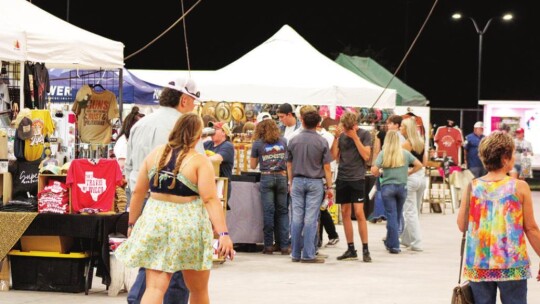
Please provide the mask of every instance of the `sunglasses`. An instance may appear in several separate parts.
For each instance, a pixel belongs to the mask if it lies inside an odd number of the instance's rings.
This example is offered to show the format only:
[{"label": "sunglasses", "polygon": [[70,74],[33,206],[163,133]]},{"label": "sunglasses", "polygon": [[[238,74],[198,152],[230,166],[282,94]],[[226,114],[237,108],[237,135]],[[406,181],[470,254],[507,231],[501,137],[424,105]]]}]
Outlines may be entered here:
[{"label": "sunglasses", "polygon": [[200,91],[198,91],[194,93],[189,91],[187,87],[184,87],[185,91],[189,94],[197,97],[198,99],[200,96]]}]

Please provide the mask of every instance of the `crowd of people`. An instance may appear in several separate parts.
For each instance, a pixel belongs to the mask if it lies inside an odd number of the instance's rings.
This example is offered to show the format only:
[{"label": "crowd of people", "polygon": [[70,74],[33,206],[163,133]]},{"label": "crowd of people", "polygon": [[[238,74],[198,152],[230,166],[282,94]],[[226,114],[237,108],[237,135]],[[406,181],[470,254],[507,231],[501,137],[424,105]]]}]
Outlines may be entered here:
[{"label": "crowd of people", "polygon": [[[324,263],[328,256],[319,252],[325,229],[328,235],[327,247],[336,245],[340,240],[335,225],[326,207],[330,200],[340,207],[347,247],[345,253],[336,257],[338,261],[358,260],[358,254],[354,242],[353,215],[356,219],[361,245],[363,262],[373,262],[369,249],[367,216],[364,212],[367,169],[377,178],[387,233],[382,242],[390,254],[399,254],[404,247],[421,253],[423,246],[419,215],[426,186],[424,169],[428,159],[424,139],[419,133],[415,119],[392,114],[386,120],[386,131],[375,135],[359,126],[358,114],[348,111],[342,114],[337,127],[331,132],[321,127],[322,117],[314,106],[304,106],[297,110],[287,102],[277,108],[278,124],[269,113],[261,116],[250,126],[254,141],[251,149],[250,168],[260,170],[260,189],[263,212],[263,254],[279,253],[290,256],[292,262],[309,263]],[[234,161],[234,149],[228,124],[206,117],[202,118],[192,112],[199,96],[192,79],[177,79],[169,84],[161,93],[159,110],[145,117],[135,108],[124,121],[122,136],[126,142],[118,147],[117,157],[122,164],[130,195],[128,239],[117,249],[116,256],[129,267],[140,267],[139,274],[127,297],[129,303],[209,303],[208,288],[213,250],[212,239],[217,236],[219,254],[232,260],[234,256],[233,244],[228,232],[225,214],[214,183],[204,182],[215,178],[212,160],[220,162],[219,175],[231,180]],[[526,249],[525,235],[535,252],[540,255],[540,231],[534,219],[530,189],[524,179],[530,176],[526,167],[527,157],[533,155],[532,145],[523,138],[523,129],[517,129],[515,139],[502,130],[484,137],[483,123],[478,122],[463,144],[465,165],[475,176],[468,191],[464,192],[458,216],[458,229],[468,232],[464,274],[464,278],[470,281],[476,303],[495,303],[496,289],[500,289],[502,303],[525,303],[527,291],[526,279],[531,277],[530,262]],[[202,133],[210,128],[207,138]]]}]

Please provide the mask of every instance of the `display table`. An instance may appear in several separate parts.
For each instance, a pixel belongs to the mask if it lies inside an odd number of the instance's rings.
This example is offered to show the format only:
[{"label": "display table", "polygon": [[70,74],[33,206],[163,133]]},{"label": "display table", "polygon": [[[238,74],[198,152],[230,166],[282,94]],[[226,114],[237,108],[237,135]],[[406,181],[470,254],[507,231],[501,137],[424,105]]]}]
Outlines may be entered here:
[{"label": "display table", "polygon": [[[112,233],[118,233],[127,234],[127,229],[128,213],[115,214],[111,215],[91,215],[42,213],[37,215],[25,231],[20,234],[18,238],[23,235],[50,235],[69,236],[86,240],[82,245],[82,249],[90,251],[90,266],[86,275],[87,279],[85,293],[91,288],[93,272],[93,266],[97,268],[96,275],[102,277],[103,284],[109,285],[111,280],[110,273],[108,235]],[[0,218],[8,218],[25,217],[24,213],[0,212]],[[0,227],[0,231],[7,231],[7,227]]]},{"label": "display table", "polygon": [[231,209],[227,213],[227,224],[231,238],[234,243],[243,243],[250,244],[263,243],[263,210],[260,196],[259,183],[247,182],[242,182],[232,181],[231,186],[232,190],[230,199],[228,203]]}]

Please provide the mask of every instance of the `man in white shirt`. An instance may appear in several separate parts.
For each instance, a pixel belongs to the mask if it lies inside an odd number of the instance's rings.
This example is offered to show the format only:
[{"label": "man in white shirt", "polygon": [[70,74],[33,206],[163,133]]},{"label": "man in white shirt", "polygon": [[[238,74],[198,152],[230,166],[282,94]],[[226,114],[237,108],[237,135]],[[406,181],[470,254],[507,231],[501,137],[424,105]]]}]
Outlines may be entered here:
[{"label": "man in white shirt", "polygon": [[299,119],[295,115],[294,107],[289,103],[285,103],[280,105],[277,111],[277,115],[281,123],[280,128],[281,133],[288,141],[292,138],[294,131],[301,127],[301,123]]}]

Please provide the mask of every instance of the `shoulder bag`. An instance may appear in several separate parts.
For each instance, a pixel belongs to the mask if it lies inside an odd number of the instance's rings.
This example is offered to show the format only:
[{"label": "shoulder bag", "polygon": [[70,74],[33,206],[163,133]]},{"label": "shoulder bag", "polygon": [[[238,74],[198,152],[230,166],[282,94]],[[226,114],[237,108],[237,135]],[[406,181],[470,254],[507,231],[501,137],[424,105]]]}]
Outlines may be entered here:
[{"label": "shoulder bag", "polygon": [[460,268],[458,281],[458,285],[453,288],[451,304],[474,304],[474,299],[471,288],[468,280],[461,283],[461,279],[463,264],[464,252],[466,240],[466,234],[468,227],[468,222],[470,199],[471,189],[472,187],[470,182],[467,190],[466,213],[466,220],[465,231],[463,232],[461,244],[460,255]]}]

